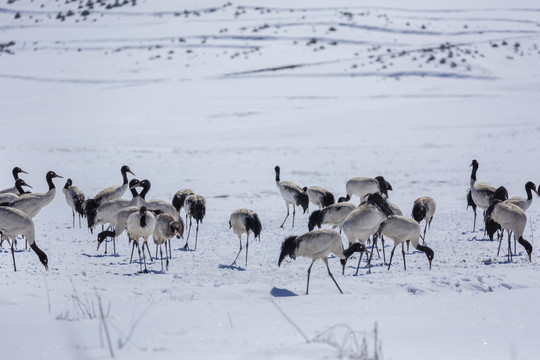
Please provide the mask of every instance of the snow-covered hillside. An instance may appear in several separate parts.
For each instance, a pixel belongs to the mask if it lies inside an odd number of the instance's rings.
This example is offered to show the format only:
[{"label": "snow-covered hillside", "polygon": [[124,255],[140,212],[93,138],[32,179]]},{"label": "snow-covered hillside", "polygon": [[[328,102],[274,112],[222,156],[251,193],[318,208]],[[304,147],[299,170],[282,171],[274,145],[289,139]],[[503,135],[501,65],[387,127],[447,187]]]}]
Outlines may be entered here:
[{"label": "snow-covered hillside", "polygon": [[[11,168],[19,166],[30,174],[20,174],[35,192],[46,192],[45,172],[53,170],[65,178],[53,180],[58,189],[55,200],[35,217],[36,242],[49,258],[49,271],[45,271],[34,252],[25,250],[21,239],[16,250],[17,272],[13,272],[11,253],[5,242],[0,253],[0,342],[3,358],[95,359],[111,357],[107,337],[116,358],[312,359],[361,358],[363,340],[372,356],[375,342],[384,359],[535,359],[540,313],[535,303],[540,296],[540,257],[538,248],[540,204],[535,194],[524,236],[533,246],[531,263],[520,245],[512,262],[497,254],[498,243],[484,236],[481,210],[473,233],[473,212],[465,203],[473,158],[479,160],[478,180],[506,186],[511,196],[525,196],[526,181],[540,182],[537,154],[540,135],[539,106],[540,85],[540,6],[534,1],[459,1],[446,4],[423,1],[252,1],[244,3],[215,1],[99,1],[5,0],[0,3],[0,75],[1,141],[0,188],[12,186]],[[426,194],[437,200],[437,210],[426,238],[435,255],[431,272],[423,252],[410,251],[405,272],[398,247],[390,270],[376,256],[370,274],[366,266],[354,277],[358,256],[348,262],[344,277],[337,258],[329,258],[330,267],[344,294],[338,292],[321,261],[311,271],[310,295],[304,296],[309,259],[299,258],[277,265],[281,243],[286,236],[307,232],[308,215],[297,210],[294,229],[289,218],[283,230],[279,227],[287,212],[274,180],[275,165],[281,166],[281,178],[305,186],[320,185],[343,197],[348,178],[383,175],[393,186],[389,199],[409,215],[415,199]],[[72,224],[72,214],[60,190],[68,177],[90,197],[107,186],[121,183],[120,167],[127,163],[139,179],[150,179],[152,186],[148,197],[170,201],[177,190],[188,187],[207,198],[207,215],[200,227],[197,251],[181,251],[184,240],[173,239],[173,257],[168,271],[162,271],[159,260],[148,263],[150,274],[140,274],[138,261],[129,264],[130,249],[125,234],[119,237],[116,255],[97,250],[96,234]],[[256,210],[262,222],[261,241],[250,241],[248,266],[230,266],[238,251],[238,238],[228,226],[230,212],[243,207]],[[393,249],[387,241],[386,256]]]}]

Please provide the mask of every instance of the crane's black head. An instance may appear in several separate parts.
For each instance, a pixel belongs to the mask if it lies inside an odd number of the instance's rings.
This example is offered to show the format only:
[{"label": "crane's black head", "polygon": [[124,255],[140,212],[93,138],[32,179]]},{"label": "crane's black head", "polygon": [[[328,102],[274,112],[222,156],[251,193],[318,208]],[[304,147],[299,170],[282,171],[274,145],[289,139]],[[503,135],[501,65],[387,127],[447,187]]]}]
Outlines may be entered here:
[{"label": "crane's black head", "polygon": [[307,211],[309,206],[309,198],[306,192],[304,191],[297,193],[295,197],[296,203],[298,205],[302,207],[303,209],[303,211],[304,215]]},{"label": "crane's black head", "polygon": [[64,189],[67,189],[72,186],[72,179],[68,178],[64,186]]},{"label": "crane's black head", "polygon": [[499,230],[502,230],[502,228],[500,224],[496,222],[492,219],[486,219],[485,225],[487,234],[488,234],[490,240],[493,240],[493,237],[495,233]]},{"label": "crane's black head", "polygon": [[284,240],[282,244],[279,258],[278,265],[279,266],[285,258],[287,256],[288,256],[292,259],[296,259],[296,253],[295,255],[298,245],[297,241],[296,240],[298,236],[293,235],[288,237]]},{"label": "crane's black head", "polygon": [[497,188],[494,194],[493,198],[496,199],[503,201],[507,200],[508,198],[508,193],[507,189],[503,186],[499,186],[501,187]]},{"label": "crane's black head", "polygon": [[427,257],[429,262],[429,267],[431,271],[432,260],[434,259],[434,251],[430,248],[426,246],[423,246],[419,244],[416,247],[417,250],[422,251],[426,254]]},{"label": "crane's black head", "polygon": [[12,171],[13,176],[16,181],[18,178],[18,174],[23,173],[28,174],[27,172],[23,170],[19,167],[14,167]]},{"label": "crane's black head", "polygon": [[97,250],[99,250],[99,248],[102,242],[108,237],[115,237],[115,231],[105,230],[107,231],[103,231],[98,234],[97,239],[98,244],[97,245]]},{"label": "crane's black head", "polygon": [[348,259],[353,253],[358,252],[364,252],[368,253],[368,251],[365,246],[361,243],[360,242],[356,242],[352,244],[351,244],[348,249],[344,251],[345,259],[340,259],[340,262],[342,266],[342,274],[344,274],[346,263]]},{"label": "crane's black head", "polygon": [[25,186],[31,188],[33,187],[29,185],[22,179],[17,179],[15,183],[15,185],[17,189],[20,193],[24,193],[23,189],[22,191],[22,186]]},{"label": "crane's black head", "polygon": [[478,168],[479,164],[476,159],[473,159],[470,165],[471,166],[474,168]]},{"label": "crane's black head", "polygon": [[518,240],[519,243],[525,248],[529,258],[529,261],[532,261],[531,257],[532,251],[533,249],[531,244],[526,240],[521,237]]},{"label": "crane's black head", "polygon": [[171,222],[169,226],[170,230],[174,232],[175,233],[177,238],[183,238],[183,234],[184,228],[183,222],[181,220],[179,221],[175,221]]},{"label": "crane's black head", "polygon": [[121,173],[124,175],[129,172],[131,174],[135,176],[135,175],[131,170],[129,166],[125,165],[124,164],[121,168]]},{"label": "crane's black head", "polygon": [[378,181],[380,190],[381,193],[388,197],[388,190],[393,190],[393,189],[389,182],[386,181],[383,176],[378,176],[374,178]]},{"label": "crane's black head", "polygon": [[313,211],[309,217],[308,224],[308,230],[311,231],[316,227],[321,228],[322,223],[323,213],[321,210],[315,210],[317,211]]},{"label": "crane's black head", "polygon": [[47,180],[54,178],[63,178],[63,177],[57,174],[53,171],[48,171],[50,172],[47,172],[46,176]]},{"label": "crane's black head", "polygon": [[139,184],[141,183],[140,182],[138,179],[132,178],[134,179],[131,179],[129,183],[129,187],[130,189],[134,189],[138,186],[143,186]]},{"label": "crane's black head", "polygon": [[47,256],[42,250],[38,248],[38,247],[35,243],[31,245],[30,244],[31,249],[37,254],[40,261],[44,266],[47,271],[48,269],[48,260]]}]

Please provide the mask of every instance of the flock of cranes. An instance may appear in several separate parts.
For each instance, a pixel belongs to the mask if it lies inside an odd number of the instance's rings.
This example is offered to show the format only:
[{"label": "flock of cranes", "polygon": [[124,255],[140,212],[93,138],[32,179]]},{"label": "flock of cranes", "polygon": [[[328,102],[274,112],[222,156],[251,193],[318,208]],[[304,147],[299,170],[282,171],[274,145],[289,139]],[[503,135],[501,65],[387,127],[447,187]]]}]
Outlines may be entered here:
[{"label": "flock of cranes", "polygon": [[[404,216],[400,208],[388,201],[388,192],[394,189],[381,175],[374,178],[356,177],[346,182],[346,196],[339,198],[336,204],[334,194],[320,186],[302,187],[280,178],[280,166],[275,166],[275,181],[288,211],[281,225],[282,229],[290,214],[290,204],[293,208],[292,225],[294,229],[296,207],[300,206],[306,214],[310,202],[318,208],[309,215],[308,232],[298,236],[289,236],[282,242],[278,265],[287,257],[294,259],[298,256],[310,258],[312,262],[308,269],[306,295],[308,291],[311,268],[316,260],[321,259],[327,266],[328,274],[341,292],[340,288],[328,267],[328,255],[333,254],[340,259],[344,274],[346,261],[356,252],[360,253],[356,271],[357,275],[364,253],[368,257],[367,264],[369,269],[375,251],[379,252],[377,241],[381,240],[384,265],[386,261],[384,242],[386,237],[394,243],[388,263],[389,271],[396,247],[401,245],[404,269],[406,270],[405,244],[410,245],[427,256],[430,270],[435,251],[426,245],[426,232],[432,221],[436,208],[435,199],[424,195],[414,202],[410,217]],[[132,246],[130,264],[137,246],[141,272],[147,272],[146,253],[152,259],[147,240],[152,237],[156,246],[156,254],[160,250],[161,265],[163,270],[163,245],[165,245],[165,263],[166,269],[172,256],[170,240],[175,237],[183,239],[185,226],[190,222],[184,249],[190,249],[189,240],[193,219],[196,223],[194,251],[197,247],[199,225],[206,216],[206,199],[189,188],[177,191],[171,202],[156,199],[146,200],[151,185],[149,180],[128,179],[128,174],[135,175],[125,164],[120,170],[123,180],[121,184],[105,188],[91,198],[86,198],[83,192],[68,178],[62,189],[67,203],[72,209],[74,228],[76,214],[81,227],[81,219],[85,218],[90,232],[99,225],[103,228],[97,235],[97,251],[104,242],[107,254],[107,238],[112,240],[113,252],[116,252],[115,239],[125,231]],[[471,164],[472,170],[467,200],[474,212],[473,232],[476,225],[476,207],[483,210],[486,231],[491,238],[499,230],[499,250],[504,230],[508,235],[508,256],[511,261],[512,252],[510,244],[511,234],[525,249],[531,261],[532,245],[522,237],[527,220],[525,212],[532,202],[532,193],[540,194],[534,183],[529,181],[525,186],[527,198],[517,197],[509,198],[504,187],[496,189],[487,183],[475,181],[479,163],[474,159]],[[0,191],[0,235],[10,243],[14,269],[16,271],[14,245],[18,235],[23,236],[42,264],[48,269],[48,257],[36,244],[33,218],[54,199],[56,191],[54,179],[63,177],[52,171],[46,172],[47,193],[32,193],[25,191],[24,187],[31,188],[18,174],[28,174],[17,166],[12,171],[15,186]],[[245,266],[248,262],[249,235],[260,239],[262,227],[258,214],[249,209],[241,208],[230,214],[229,225],[239,239],[239,250],[231,266],[235,266],[242,251],[242,235],[246,233]],[[353,196],[358,196],[360,204],[356,205],[349,202]],[[347,249],[343,245],[341,233],[346,237],[348,244]],[[132,196],[128,199],[121,198],[128,190]],[[180,214],[182,207],[185,212],[185,223]],[[324,224],[330,225],[333,229],[320,229]],[[421,221],[425,221],[423,233],[420,226]],[[371,240],[371,252],[366,248]]]}]

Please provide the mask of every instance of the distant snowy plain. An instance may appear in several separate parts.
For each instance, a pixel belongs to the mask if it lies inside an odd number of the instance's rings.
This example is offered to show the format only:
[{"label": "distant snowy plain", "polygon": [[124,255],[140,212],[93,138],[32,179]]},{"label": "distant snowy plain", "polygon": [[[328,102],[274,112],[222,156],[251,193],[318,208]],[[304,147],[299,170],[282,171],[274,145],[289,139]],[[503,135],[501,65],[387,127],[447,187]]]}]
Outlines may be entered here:
[{"label": "distant snowy plain", "polygon": [[[534,1],[457,1],[447,5],[426,1],[253,1],[246,3],[210,1],[138,1],[116,6],[110,2],[20,0],[0,3],[0,100],[2,133],[0,175],[1,189],[12,184],[11,167],[19,166],[30,173],[23,178],[38,191],[46,191],[45,174],[50,169],[71,180],[90,197],[106,186],[120,183],[120,167],[127,163],[139,179],[151,179],[150,197],[170,201],[177,190],[189,187],[207,198],[207,216],[201,226],[197,251],[180,251],[184,241],[173,240],[173,257],[168,271],[162,271],[159,261],[148,263],[150,274],[138,274],[139,263],[130,263],[126,235],[119,237],[116,255],[96,251],[96,234],[72,224],[71,212],[60,191],[65,179],[54,180],[58,188],[55,200],[35,217],[37,244],[49,255],[49,271],[19,242],[16,256],[18,271],[14,273],[10,253],[5,245],[0,254],[0,345],[3,359],[94,359],[111,357],[102,323],[107,324],[115,358],[316,359],[361,358],[364,338],[370,355],[374,352],[376,326],[379,352],[386,359],[536,359],[540,320],[539,200],[535,198],[529,211],[525,237],[534,247],[531,263],[520,246],[511,264],[484,235],[480,211],[476,231],[472,232],[472,211],[465,206],[472,159],[479,160],[478,180],[506,186],[511,195],[524,195],[525,181],[540,182],[538,159],[540,132],[540,6]],[[348,264],[343,277],[337,259],[330,258],[330,267],[345,294],[340,295],[321,262],[313,265],[309,296],[304,296],[309,260],[300,258],[277,265],[281,242],[287,235],[306,233],[308,214],[297,213],[295,227],[278,228],[287,212],[274,182],[274,165],[281,165],[282,178],[303,186],[322,185],[338,196],[345,195],[345,183],[350,177],[382,175],[394,186],[389,198],[409,216],[414,199],[427,194],[437,200],[437,210],[426,240],[436,253],[431,272],[424,254],[414,251],[407,254],[407,272],[397,252],[389,272],[381,259],[375,259],[370,274],[365,266],[355,277],[356,255]],[[260,242],[250,242],[248,266],[231,267],[239,242],[228,226],[229,213],[243,206],[257,211],[264,225]],[[107,319],[97,319],[99,298]]]}]

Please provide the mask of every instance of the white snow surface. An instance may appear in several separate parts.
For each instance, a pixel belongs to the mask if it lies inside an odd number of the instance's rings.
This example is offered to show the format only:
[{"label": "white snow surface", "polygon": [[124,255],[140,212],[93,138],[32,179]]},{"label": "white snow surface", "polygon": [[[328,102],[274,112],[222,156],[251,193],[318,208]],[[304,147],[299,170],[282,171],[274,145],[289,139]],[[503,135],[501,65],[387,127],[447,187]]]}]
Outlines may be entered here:
[{"label": "white snow surface", "polygon": [[[0,79],[1,139],[0,188],[12,186],[11,168],[19,166],[30,174],[21,176],[38,192],[46,191],[45,173],[50,169],[65,177],[53,180],[59,189],[53,202],[35,217],[36,243],[49,256],[48,272],[20,238],[16,249],[17,272],[5,242],[0,252],[0,346],[2,359],[101,359],[111,357],[103,327],[106,323],[115,359],[315,359],[360,358],[359,344],[365,339],[369,353],[374,353],[374,326],[377,330],[379,353],[386,359],[536,359],[540,325],[540,253],[538,249],[540,199],[533,199],[524,236],[533,246],[532,263],[519,244],[512,262],[497,253],[497,243],[486,238],[479,208],[476,232],[472,231],[473,213],[465,206],[472,159],[479,160],[478,180],[505,186],[511,195],[523,195],[526,181],[540,182],[538,159],[540,132],[540,4],[534,0],[512,1],[278,1],[258,0],[246,2],[142,0],[106,9],[113,1],[87,1],[3,0],[0,4]],[[274,165],[281,165],[281,178],[305,186],[320,185],[343,197],[348,178],[383,175],[393,186],[389,199],[409,215],[415,198],[429,195],[437,200],[437,209],[426,240],[435,253],[432,270],[423,252],[407,252],[407,271],[398,247],[389,271],[376,256],[370,273],[364,263],[355,277],[357,254],[348,263],[344,276],[337,257],[329,257],[330,268],[344,293],[340,294],[320,261],[313,265],[309,295],[304,295],[309,258],[286,259],[278,268],[279,250],[284,237],[306,233],[308,216],[298,209],[294,229],[289,218],[283,230],[279,226],[287,212],[274,180]],[[71,212],[60,189],[68,177],[90,197],[102,189],[121,182],[120,167],[127,163],[138,178],[152,181],[149,197],[170,201],[177,189],[190,188],[207,199],[207,215],[200,227],[197,251],[181,251],[184,240],[173,239],[173,256],[168,271],[162,271],[159,260],[148,261],[149,274],[139,273],[138,260],[129,263],[130,248],[125,233],[118,238],[116,255],[96,250],[96,234],[72,224]],[[237,266],[230,266],[238,250],[238,239],[227,224],[231,211],[244,207],[257,211],[263,226],[260,242],[250,241],[248,266],[241,253]],[[87,315],[100,315],[97,299],[101,299],[105,321]],[[392,246],[386,242],[387,259]]]}]

